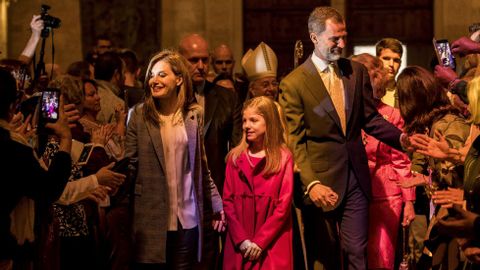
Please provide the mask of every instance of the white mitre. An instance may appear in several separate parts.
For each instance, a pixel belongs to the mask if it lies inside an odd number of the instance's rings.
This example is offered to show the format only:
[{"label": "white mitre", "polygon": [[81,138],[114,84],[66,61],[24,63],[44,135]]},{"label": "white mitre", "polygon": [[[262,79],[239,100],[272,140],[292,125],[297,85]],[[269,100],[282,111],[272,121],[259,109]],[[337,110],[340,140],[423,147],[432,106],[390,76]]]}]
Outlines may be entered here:
[{"label": "white mitre", "polygon": [[258,79],[271,76],[276,77],[278,64],[276,55],[272,49],[268,45],[263,42],[261,42],[253,51],[250,49],[246,52],[241,61],[242,66],[244,70],[249,81],[252,82]]}]

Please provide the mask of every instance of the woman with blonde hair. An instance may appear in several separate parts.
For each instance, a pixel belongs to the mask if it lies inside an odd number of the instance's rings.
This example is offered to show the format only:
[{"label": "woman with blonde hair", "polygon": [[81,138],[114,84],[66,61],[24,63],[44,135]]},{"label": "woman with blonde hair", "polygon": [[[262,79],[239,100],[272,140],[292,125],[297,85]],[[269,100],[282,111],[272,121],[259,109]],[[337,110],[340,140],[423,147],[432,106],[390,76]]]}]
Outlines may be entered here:
[{"label": "woman with blonde hair", "polygon": [[230,151],[227,157],[226,179],[223,192],[225,212],[229,226],[226,239],[223,269],[293,269],[292,226],[291,208],[293,188],[293,160],[292,155],[285,144],[280,117],[276,106],[270,98],[262,96],[247,101],[244,106],[243,115],[243,136],[239,145]]},{"label": "woman with blonde hair", "polygon": [[186,61],[181,55],[174,51],[164,50],[153,56],[149,63],[145,79],[145,102],[134,107],[128,123],[126,141],[126,155],[131,161],[131,171],[134,178],[134,207],[133,228],[135,269],[191,269],[202,257],[202,250],[204,246],[204,236],[215,213],[221,219],[214,221],[214,228],[221,231],[225,228],[222,201],[208,169],[203,142],[203,117],[201,108],[193,100],[192,85]]}]

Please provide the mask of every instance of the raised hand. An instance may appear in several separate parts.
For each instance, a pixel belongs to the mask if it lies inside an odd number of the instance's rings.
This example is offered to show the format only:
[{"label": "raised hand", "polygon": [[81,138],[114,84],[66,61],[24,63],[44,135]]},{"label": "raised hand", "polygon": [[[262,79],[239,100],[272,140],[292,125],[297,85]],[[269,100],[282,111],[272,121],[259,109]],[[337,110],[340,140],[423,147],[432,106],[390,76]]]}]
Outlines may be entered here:
[{"label": "raised hand", "polygon": [[450,83],[454,81],[456,79],[458,79],[458,77],[454,70],[449,67],[447,67],[440,65],[436,65],[434,69],[434,75],[437,80],[446,88],[448,87]]},{"label": "raised hand", "polygon": [[463,205],[463,197],[464,193],[463,189],[451,188],[446,189],[448,190],[438,190],[433,193],[432,198],[434,204],[440,205],[445,208],[449,208],[453,207],[454,203],[455,204]]},{"label": "raised hand", "polygon": [[63,106],[66,117],[67,115],[69,127],[71,128],[75,127],[76,123],[80,118],[80,114],[78,110],[75,105],[76,104],[67,104]]},{"label": "raised hand", "polygon": [[459,39],[454,41],[451,45],[451,49],[452,53],[457,54],[461,55],[459,56],[464,56],[470,54],[480,53],[480,43],[474,41],[467,37],[462,37]]}]

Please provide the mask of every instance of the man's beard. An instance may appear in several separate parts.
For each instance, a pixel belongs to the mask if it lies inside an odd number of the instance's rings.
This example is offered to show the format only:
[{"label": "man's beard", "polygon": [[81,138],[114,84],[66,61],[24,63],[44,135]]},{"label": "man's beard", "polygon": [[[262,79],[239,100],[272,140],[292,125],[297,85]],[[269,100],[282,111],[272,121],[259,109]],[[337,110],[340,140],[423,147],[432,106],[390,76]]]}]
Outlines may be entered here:
[{"label": "man's beard", "polygon": [[342,50],[337,48],[333,49],[331,49],[327,51],[326,57],[328,61],[337,61],[341,56]]}]

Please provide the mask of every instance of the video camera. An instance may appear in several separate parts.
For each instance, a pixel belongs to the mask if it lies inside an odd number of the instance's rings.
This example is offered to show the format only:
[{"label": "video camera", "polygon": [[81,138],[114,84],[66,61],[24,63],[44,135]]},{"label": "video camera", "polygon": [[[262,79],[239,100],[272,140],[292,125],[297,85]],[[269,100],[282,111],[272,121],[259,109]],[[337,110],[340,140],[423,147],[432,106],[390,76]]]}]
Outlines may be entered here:
[{"label": "video camera", "polygon": [[61,23],[61,21],[59,18],[52,16],[48,14],[48,10],[52,8],[51,7],[47,5],[43,4],[41,6],[41,20],[43,20],[44,24],[44,28],[42,31],[41,36],[45,38],[48,37],[49,33],[51,29],[59,28]]}]

